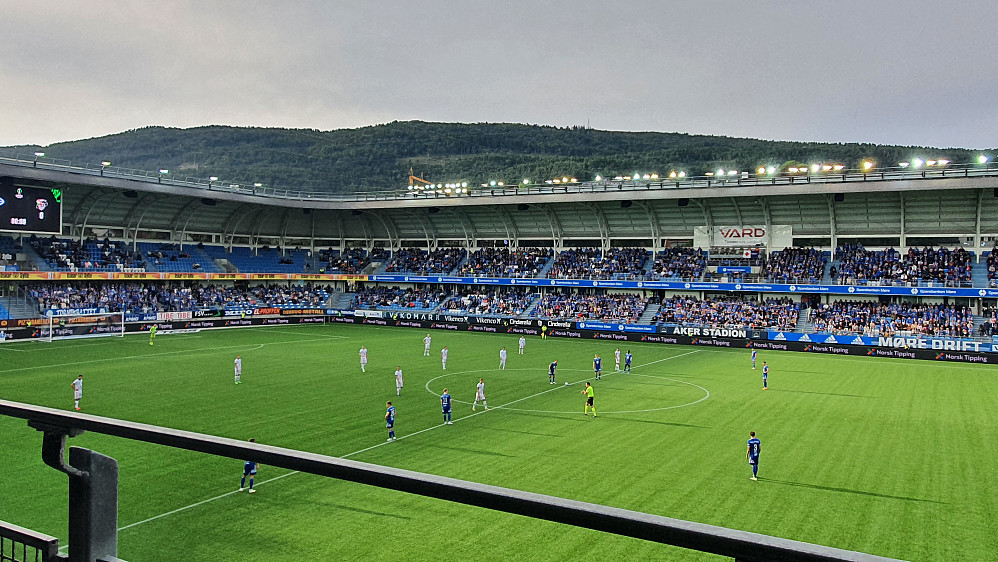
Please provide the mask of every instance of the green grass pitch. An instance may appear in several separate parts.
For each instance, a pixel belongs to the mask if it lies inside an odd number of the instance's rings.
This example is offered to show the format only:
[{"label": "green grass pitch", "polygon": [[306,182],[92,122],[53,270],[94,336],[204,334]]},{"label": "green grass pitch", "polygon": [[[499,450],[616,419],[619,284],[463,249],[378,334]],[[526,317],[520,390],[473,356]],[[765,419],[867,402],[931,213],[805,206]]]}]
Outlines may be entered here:
[{"label": "green grass pitch", "polygon": [[[525,356],[517,355],[516,336],[433,331],[432,357],[422,358],[424,332],[408,329],[331,325],[241,329],[158,336],[152,348],[145,336],[0,345],[0,398],[72,410],[72,378],[85,374],[83,412],[287,447],[910,560],[985,560],[998,558],[998,498],[995,463],[998,458],[998,369],[988,366],[771,352],[758,354],[771,365],[770,391],[761,391],[761,371],[752,371],[748,351],[630,343],[635,365],[632,375],[613,373],[614,342],[529,338]],[[70,441],[116,458],[120,462],[119,555],[127,560],[312,560],[392,558],[402,560],[714,560],[715,556],[263,466],[254,496],[237,492],[242,467],[239,461],[87,433]],[[66,478],[40,462],[41,435],[19,420],[0,417],[0,518],[66,540]],[[597,351],[604,359],[604,380],[594,382],[599,417],[584,416],[580,383],[592,377],[592,357]],[[743,454],[750,429],[763,440],[759,482],[753,482]],[[442,426],[438,395],[446,385],[455,397],[454,425]],[[387,444],[383,418],[386,399],[396,404],[398,441]],[[479,377],[484,377],[490,411],[473,413],[470,406]],[[233,384],[233,361],[237,353],[244,359],[243,385]],[[546,365],[559,359],[558,387],[547,384]],[[405,371],[405,388],[396,398],[393,373],[397,364]],[[363,343],[371,352],[367,373],[360,373],[358,350]],[[502,345],[510,352],[507,371],[496,370]],[[445,344],[451,349],[447,371],[441,371],[439,350]]]}]

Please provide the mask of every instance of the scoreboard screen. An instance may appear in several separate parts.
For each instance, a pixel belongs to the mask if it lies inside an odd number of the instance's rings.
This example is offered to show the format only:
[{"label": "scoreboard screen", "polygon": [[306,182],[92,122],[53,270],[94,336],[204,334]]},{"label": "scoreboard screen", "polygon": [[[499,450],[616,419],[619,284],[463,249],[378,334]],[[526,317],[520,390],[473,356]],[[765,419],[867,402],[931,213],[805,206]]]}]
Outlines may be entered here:
[{"label": "scoreboard screen", "polygon": [[62,192],[57,189],[18,186],[5,182],[0,182],[0,231],[10,231],[62,235]]}]

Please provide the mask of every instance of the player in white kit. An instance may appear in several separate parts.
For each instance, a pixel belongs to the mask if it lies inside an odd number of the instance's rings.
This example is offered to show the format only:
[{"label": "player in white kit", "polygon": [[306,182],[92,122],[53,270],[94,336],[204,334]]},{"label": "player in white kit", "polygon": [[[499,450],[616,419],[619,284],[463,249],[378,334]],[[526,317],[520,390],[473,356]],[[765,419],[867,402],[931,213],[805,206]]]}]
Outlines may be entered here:
[{"label": "player in white kit", "polygon": [[507,352],[504,346],[499,353],[500,363],[499,368],[504,371],[506,367],[507,356]]},{"label": "player in white kit", "polygon": [[75,410],[80,411],[80,401],[82,397],[83,381],[83,376],[81,373],[71,384],[74,390],[74,396]]},{"label": "player in white kit", "polygon": [[359,351],[360,363],[362,372],[366,372],[366,366],[368,362],[368,352],[365,346],[362,345],[361,349]]},{"label": "player in white kit", "polygon": [[241,384],[242,361],[240,355],[237,355],[234,361],[234,378],[235,384]]},{"label": "player in white kit", "polygon": [[445,345],[441,351],[441,355],[442,369],[446,371],[446,367],[448,356],[448,349]]},{"label": "player in white kit", "polygon": [[423,340],[424,344],[424,352],[423,357],[430,357],[431,338],[430,334],[427,334]]},{"label": "player in white kit", "polygon": [[526,341],[524,336],[521,336],[518,343],[519,344],[518,351],[520,355],[523,355],[525,349]]},{"label": "player in white kit", "polygon": [[403,375],[401,367],[397,366],[395,373],[397,396],[400,396],[400,392],[403,387]]},{"label": "player in white kit", "polygon": [[476,399],[473,405],[473,411],[475,411],[478,402],[481,401],[487,411],[488,408],[485,393],[485,388],[484,379],[480,377],[480,381],[477,385]]},{"label": "player in white kit", "polygon": [[615,359],[615,369],[616,371],[620,371],[620,367],[621,353],[619,348],[617,348],[614,353]]}]

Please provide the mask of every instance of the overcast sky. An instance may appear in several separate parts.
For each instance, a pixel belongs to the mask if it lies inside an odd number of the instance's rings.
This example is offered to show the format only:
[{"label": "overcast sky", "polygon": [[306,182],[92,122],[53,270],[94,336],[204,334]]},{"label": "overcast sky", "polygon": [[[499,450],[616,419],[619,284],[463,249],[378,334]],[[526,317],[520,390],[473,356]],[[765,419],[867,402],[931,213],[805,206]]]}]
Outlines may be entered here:
[{"label": "overcast sky", "polygon": [[998,146],[998,75],[993,66],[998,47],[993,1],[925,2],[920,0],[812,1],[626,1],[461,1],[311,0],[268,2],[161,1],[157,2],[100,0],[41,2],[0,1],[0,145],[56,142],[98,136],[150,125],[188,127],[212,124],[328,129],[348,128],[402,120],[527,123],[634,131],[670,131],[775,139],[989,148]]}]

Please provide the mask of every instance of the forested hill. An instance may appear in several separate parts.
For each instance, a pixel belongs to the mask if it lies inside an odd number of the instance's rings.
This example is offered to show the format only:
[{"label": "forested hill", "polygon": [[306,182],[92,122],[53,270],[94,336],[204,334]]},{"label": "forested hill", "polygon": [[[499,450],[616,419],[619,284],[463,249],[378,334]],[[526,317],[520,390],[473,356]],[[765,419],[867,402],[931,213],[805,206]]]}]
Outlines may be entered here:
[{"label": "forested hill", "polygon": [[490,124],[433,123],[414,121],[331,131],[213,126],[184,129],[149,127],[103,137],[55,144],[44,147],[25,146],[0,149],[3,154],[45,151],[46,157],[95,164],[107,159],[115,166],[147,170],[169,169],[172,176],[206,178],[213,175],[233,183],[260,183],[278,189],[314,189],[340,192],[397,189],[407,186],[409,169],[433,182],[467,181],[471,186],[497,179],[513,184],[527,177],[536,182],[566,175],[589,181],[598,174],[610,177],[636,172],[666,174],[671,170],[684,170],[693,176],[717,169],[753,170],[763,165],[781,165],[789,161],[839,163],[855,169],[867,157],[882,167],[914,158],[946,158],[955,163],[971,162],[977,155],[967,150],[849,144],[785,142],[673,133],[600,131],[582,127],[562,128],[516,124]]}]

